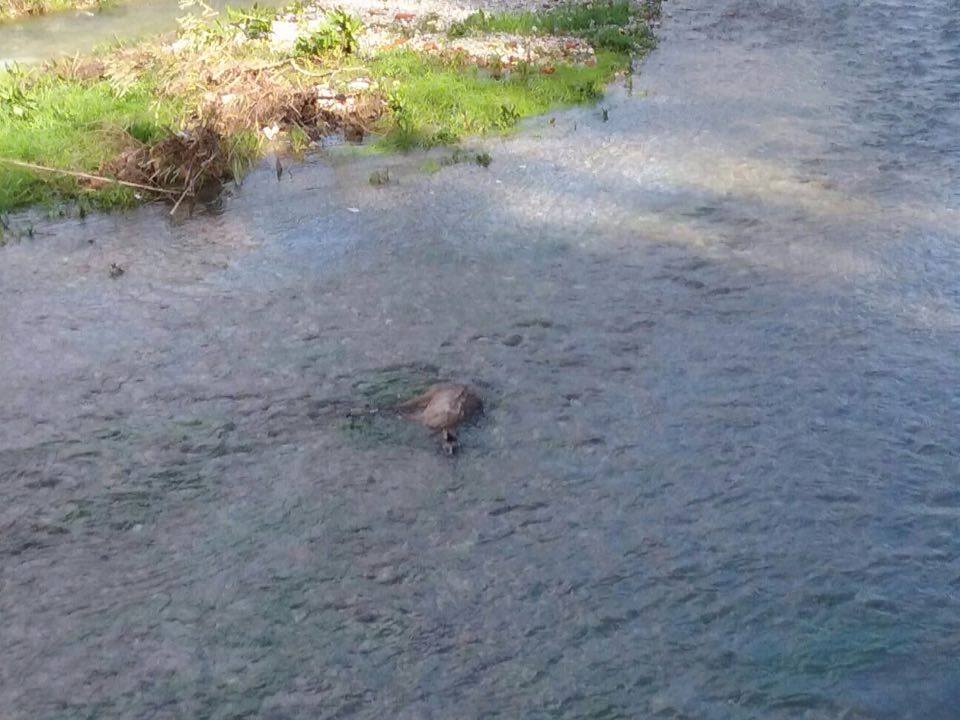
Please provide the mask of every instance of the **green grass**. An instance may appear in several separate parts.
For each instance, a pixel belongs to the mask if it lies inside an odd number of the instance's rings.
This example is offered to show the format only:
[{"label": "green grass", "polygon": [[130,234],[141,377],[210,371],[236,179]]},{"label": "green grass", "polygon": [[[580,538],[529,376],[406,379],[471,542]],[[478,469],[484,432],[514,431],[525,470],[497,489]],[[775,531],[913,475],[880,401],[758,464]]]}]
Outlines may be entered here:
[{"label": "green grass", "polygon": [[573,4],[539,12],[509,12],[489,14],[479,11],[452,25],[448,32],[453,37],[495,32],[522,35],[570,35],[580,37],[590,42],[598,50],[606,50],[623,53],[637,52],[651,49],[656,40],[646,24],[639,22],[630,3],[617,0],[613,2],[593,2],[585,4]]},{"label": "green grass", "polygon": [[[631,5],[617,0],[529,13],[475,14],[451,28],[451,34],[489,33],[577,35],[586,39],[597,49],[595,65],[551,64],[547,69],[524,64],[496,74],[479,68],[466,59],[445,59],[396,49],[368,59],[345,55],[360,29],[352,18],[334,13],[329,25],[345,38],[333,49],[324,37],[309,36],[310,46],[301,43],[291,56],[315,68],[337,69],[347,64],[352,74],[371,76],[388,95],[390,111],[379,122],[380,139],[367,150],[390,151],[455,144],[469,137],[508,132],[522,119],[566,106],[595,101],[615,75],[629,66],[631,56],[653,46],[652,36]],[[268,13],[259,10],[227,13],[228,23],[200,21],[180,33],[202,42],[193,66],[164,53],[160,44],[136,43],[147,67],[128,77],[122,61],[110,67],[122,71],[114,82],[59,78],[52,69],[0,71],[0,156],[66,170],[96,173],[101,166],[138,141],[152,144],[173,130],[190,124],[197,99],[188,88],[175,98],[160,92],[161,84],[155,77],[204,73],[201,57],[277,60],[261,38]],[[73,198],[96,207],[124,206],[137,200],[131,190],[111,185],[95,190],[73,178],[22,169],[0,162],[0,214],[32,203],[57,203]],[[242,164],[261,153],[263,140],[258,127],[240,127],[222,131],[236,177],[243,172]],[[304,151],[309,139],[303,128],[286,128],[293,151]],[[109,65],[122,50],[115,47],[101,50],[98,56]],[[238,49],[234,40],[238,26],[250,41]],[[183,87],[204,87],[201,81]],[[294,82],[305,82],[294,73]]]},{"label": "green grass", "polygon": [[[156,141],[177,124],[180,108],[176,103],[155,103],[153,89],[148,81],[139,81],[121,96],[106,82],[84,84],[43,76],[35,81],[24,80],[19,74],[0,71],[0,156],[68,170],[94,172],[131,142],[130,136],[142,142]],[[25,170],[0,162],[0,213],[23,205],[78,196],[82,191],[75,179]],[[96,206],[128,205],[134,198],[129,190],[113,186],[90,195]],[[18,97],[18,102],[10,102],[10,96]]]},{"label": "green grass", "polygon": [[557,66],[553,74],[543,74],[534,68],[516,70],[498,79],[474,67],[427,57],[408,51],[398,51],[379,57],[370,65],[374,76],[386,81],[397,81],[400,85],[390,98],[392,114],[381,143],[392,149],[424,148],[457,142],[469,136],[508,131],[522,118],[541,114],[553,108],[591,101],[600,97],[606,84],[628,61],[627,56],[606,52],[598,53],[596,66]]}]

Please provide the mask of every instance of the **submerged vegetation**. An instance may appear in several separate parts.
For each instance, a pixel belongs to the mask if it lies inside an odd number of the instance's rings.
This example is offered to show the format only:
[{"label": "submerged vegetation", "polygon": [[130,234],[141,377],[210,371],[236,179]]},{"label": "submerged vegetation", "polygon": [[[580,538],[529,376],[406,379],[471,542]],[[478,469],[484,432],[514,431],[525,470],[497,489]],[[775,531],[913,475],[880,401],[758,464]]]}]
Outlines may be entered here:
[{"label": "submerged vegetation", "polygon": [[241,175],[248,164],[269,148],[300,151],[335,134],[355,142],[370,134],[387,150],[456,143],[465,137],[509,130],[521,119],[553,108],[595,100],[616,74],[629,68],[631,58],[652,48],[652,35],[644,18],[650,8],[613,0],[531,13],[476,14],[440,29],[431,17],[429,32],[411,36],[409,22],[373,29],[342,10],[327,11],[301,3],[278,11],[258,7],[183,19],[177,36],[109,46],[89,57],[57,61],[38,68],[0,70],[0,212],[33,203],[74,199],[99,207],[118,206],[159,194],[176,202],[201,196],[212,185]]}]

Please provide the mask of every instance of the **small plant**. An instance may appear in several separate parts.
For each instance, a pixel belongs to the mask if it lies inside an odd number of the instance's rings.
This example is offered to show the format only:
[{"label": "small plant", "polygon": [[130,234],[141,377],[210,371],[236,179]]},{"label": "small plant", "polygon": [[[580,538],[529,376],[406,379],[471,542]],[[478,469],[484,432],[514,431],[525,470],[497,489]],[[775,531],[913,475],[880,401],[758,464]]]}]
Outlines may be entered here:
[{"label": "small plant", "polygon": [[483,29],[486,24],[487,16],[482,9],[464,19],[466,20],[453,22],[449,27],[448,32],[448,36],[452,38],[461,38],[466,36],[476,29]]},{"label": "small plant", "polygon": [[476,163],[481,167],[486,168],[490,165],[492,161],[492,157],[487,151],[481,151],[476,154],[475,159]]},{"label": "small plant", "polygon": [[0,86],[0,107],[7,113],[18,119],[25,118],[31,111],[36,109],[36,103],[24,92],[23,88],[17,85]]},{"label": "small plant", "polygon": [[345,55],[349,55],[355,53],[359,45],[359,37],[363,28],[361,21],[340,9],[327,13],[325,25],[310,34],[298,38],[295,45],[295,54],[303,56],[317,56],[332,52],[339,52]]},{"label": "small plant", "polygon": [[28,92],[27,73],[17,66],[10,66],[4,75],[0,75],[0,114],[5,114],[17,119],[26,118],[29,114],[37,109],[37,102]]},{"label": "small plant", "polygon": [[228,7],[226,11],[229,24],[237,28],[249,39],[259,39],[269,35],[275,15],[274,10],[255,4],[247,9],[237,9]]},{"label": "small plant", "polygon": [[288,132],[288,136],[291,152],[297,156],[301,156],[309,149],[311,142],[311,138],[304,128],[298,125],[293,125]]},{"label": "small plant", "polygon": [[327,14],[327,18],[339,34],[340,45],[344,54],[351,54],[355,53],[359,46],[359,38],[363,28],[362,22],[357,18],[349,14],[342,9],[339,8]]},{"label": "small plant", "polygon": [[387,106],[393,116],[396,128],[402,132],[410,127],[412,123],[408,110],[406,100],[401,92],[398,90],[391,93],[387,100]]},{"label": "small plant", "polygon": [[500,117],[496,124],[500,129],[506,129],[512,127],[520,119],[521,115],[512,105],[502,104],[500,108]]},{"label": "small plant", "polygon": [[491,54],[486,62],[486,67],[492,78],[499,79],[504,75],[504,68],[502,58],[497,54]]},{"label": "small plant", "polygon": [[329,26],[325,26],[307,35],[298,37],[294,50],[297,55],[302,56],[320,56],[335,50],[338,46],[338,39],[335,29]]},{"label": "small plant", "polygon": [[262,143],[262,137],[260,133],[248,130],[236,133],[231,137],[227,149],[231,174],[235,182],[239,184],[240,180],[249,168],[253,166],[255,160],[261,151]]},{"label": "small plant", "polygon": [[369,181],[370,185],[377,187],[388,185],[390,181],[389,170],[385,169],[377,170],[371,173],[369,177]]},{"label": "small plant", "polygon": [[420,34],[436,33],[440,32],[440,15],[435,12],[428,12],[420,20],[417,26],[417,32]]},{"label": "small plant", "polygon": [[182,39],[188,39],[195,47],[211,45],[224,40],[231,31],[231,26],[223,24],[217,17],[219,13],[201,0],[180,0],[179,6],[181,10],[188,11],[195,7],[199,9],[199,15],[191,12],[176,19],[180,29],[179,34]]}]

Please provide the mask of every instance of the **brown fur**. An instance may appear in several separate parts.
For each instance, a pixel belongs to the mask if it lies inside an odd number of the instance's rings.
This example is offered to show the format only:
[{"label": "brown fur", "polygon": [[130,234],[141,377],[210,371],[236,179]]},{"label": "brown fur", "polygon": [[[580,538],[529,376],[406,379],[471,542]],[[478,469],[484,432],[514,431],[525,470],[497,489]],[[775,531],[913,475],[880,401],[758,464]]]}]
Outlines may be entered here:
[{"label": "brown fur", "polygon": [[400,405],[397,409],[412,419],[433,430],[444,431],[452,431],[462,424],[472,419],[482,411],[482,403],[478,395],[466,385],[451,383],[433,385],[423,393]]}]

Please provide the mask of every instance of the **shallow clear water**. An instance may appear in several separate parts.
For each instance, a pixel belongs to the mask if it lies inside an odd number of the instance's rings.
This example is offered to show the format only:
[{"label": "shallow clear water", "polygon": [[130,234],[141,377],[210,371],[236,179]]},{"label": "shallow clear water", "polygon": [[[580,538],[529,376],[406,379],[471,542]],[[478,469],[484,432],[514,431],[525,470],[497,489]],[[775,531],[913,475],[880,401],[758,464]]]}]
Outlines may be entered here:
[{"label": "shallow clear water", "polygon": [[[0,66],[15,63],[32,63],[57,57],[88,52],[97,45],[111,42],[117,39],[128,40],[147,35],[177,29],[177,17],[201,13],[198,8],[180,9],[179,0],[125,0],[97,11],[76,11],[60,12],[13,22],[0,24]],[[218,12],[226,7],[245,7],[253,4],[253,0],[203,0],[207,7]]]},{"label": "shallow clear water", "polygon": [[[662,46],[644,65],[633,95],[614,89],[606,124],[596,108],[557,113],[509,141],[489,143],[494,164],[421,171],[422,157],[314,161],[276,179],[267,171],[251,176],[221,213],[170,223],[163,208],[36,225],[36,237],[0,250],[0,705],[13,718],[778,718],[950,719],[960,703],[960,440],[958,273],[960,266],[960,34],[955,2],[675,0],[667,4]],[[425,436],[398,424],[359,430],[344,418],[369,389],[398,376],[427,380],[435,375],[474,382],[488,401],[485,419],[462,434],[463,453],[451,461]],[[386,164],[396,182],[374,189],[366,178]],[[116,281],[107,276],[111,261],[127,268]]]}]

